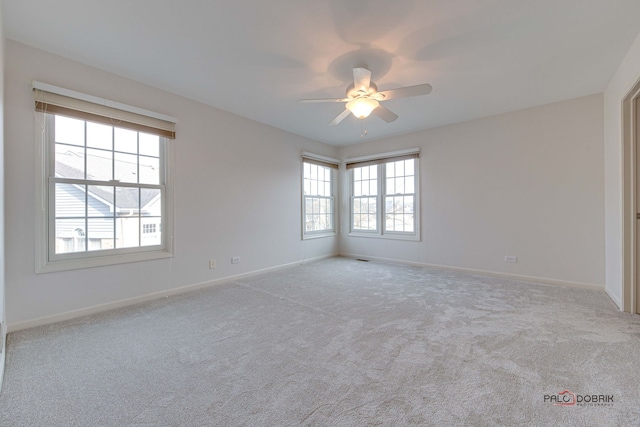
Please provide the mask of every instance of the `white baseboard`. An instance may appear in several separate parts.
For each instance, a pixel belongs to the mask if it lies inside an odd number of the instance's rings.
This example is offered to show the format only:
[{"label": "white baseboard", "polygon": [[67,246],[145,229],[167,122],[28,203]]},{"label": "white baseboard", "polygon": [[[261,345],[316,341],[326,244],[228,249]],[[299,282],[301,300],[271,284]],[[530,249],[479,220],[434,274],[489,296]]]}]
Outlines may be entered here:
[{"label": "white baseboard", "polygon": [[29,320],[8,324],[8,332],[12,332],[55,323],[98,313],[141,303],[157,299],[164,298],[200,289],[206,288],[257,275],[318,261],[337,256],[337,254],[333,254],[313,258],[301,260],[289,263],[257,270],[232,276],[228,276],[213,280],[186,285],[167,290],[97,305],[93,306]]},{"label": "white baseboard", "polygon": [[550,285],[555,285],[578,288],[593,290],[604,291],[604,286],[593,284],[560,280],[548,278],[489,271],[474,269],[457,267],[400,260],[387,258],[373,257],[363,255],[351,254],[340,254],[340,256],[358,259],[363,259],[381,262],[394,263],[419,267],[435,268],[494,277],[506,278],[515,280],[531,282]]},{"label": "white baseboard", "polygon": [[619,297],[613,294],[607,289],[605,287],[605,291],[607,295],[617,306],[621,311],[623,311],[623,307],[622,302],[619,298]]}]

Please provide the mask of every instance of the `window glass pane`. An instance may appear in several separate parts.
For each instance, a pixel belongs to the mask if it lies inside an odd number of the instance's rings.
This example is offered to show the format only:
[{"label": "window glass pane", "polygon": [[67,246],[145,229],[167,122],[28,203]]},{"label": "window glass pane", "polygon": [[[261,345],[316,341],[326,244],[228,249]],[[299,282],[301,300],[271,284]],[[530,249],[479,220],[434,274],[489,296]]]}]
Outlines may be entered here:
[{"label": "window glass pane", "polygon": [[377,180],[370,180],[369,183],[369,195],[377,195]]},{"label": "window glass pane", "polygon": [[325,182],[324,185],[324,194],[327,196],[331,196],[331,186],[330,182]]},{"label": "window glass pane", "polygon": [[141,188],[140,191],[141,216],[161,216],[162,208],[161,189],[151,189]]},{"label": "window glass pane", "polygon": [[395,175],[395,162],[385,163],[386,169],[386,176],[389,177],[394,177]]},{"label": "window glass pane", "polygon": [[138,157],[134,155],[119,153],[114,153],[114,179],[123,182],[138,183],[138,168],[137,161]]},{"label": "window glass pane", "polygon": [[122,248],[135,247],[139,246],[140,222],[138,217],[118,217],[116,220],[116,248]]},{"label": "window glass pane", "polygon": [[139,133],[139,154],[148,156],[159,157],[159,148],[160,140],[157,135],[152,135],[143,133]]},{"label": "window glass pane", "polygon": [[85,121],[56,115],[55,118],[55,142],[58,142],[67,144],[85,146],[84,129]]},{"label": "window glass pane", "polygon": [[139,171],[140,175],[139,182],[146,184],[160,184],[160,167],[159,158],[139,156]]},{"label": "window glass pane", "polygon": [[305,179],[309,179],[310,177],[310,164],[305,162],[304,164],[303,162],[303,175]]},{"label": "window glass pane", "polygon": [[368,166],[370,178],[373,179],[377,179],[377,176],[378,166],[376,166],[378,165]]},{"label": "window glass pane", "polygon": [[386,181],[386,194],[394,194],[395,192],[395,179],[393,178],[387,178]]},{"label": "window glass pane", "polygon": [[110,186],[88,186],[88,217],[114,217],[114,188]]},{"label": "window glass pane", "polygon": [[112,249],[114,248],[114,218],[88,218],[88,251]]},{"label": "window glass pane", "polygon": [[138,152],[137,145],[138,137],[138,133],[134,131],[126,129],[119,128],[115,127],[114,130],[114,149],[118,151],[136,154]]},{"label": "window glass pane", "polygon": [[310,180],[308,179],[304,179],[304,194],[306,195],[310,195],[310,191],[311,187]]},{"label": "window glass pane", "polygon": [[162,243],[161,238],[161,217],[143,217],[141,219],[142,227],[141,246],[148,246],[159,245]]},{"label": "window glass pane", "polygon": [[362,194],[362,183],[361,181],[357,181],[353,183],[354,189],[354,196],[361,196]]},{"label": "window glass pane", "polygon": [[353,171],[354,181],[358,181],[362,179],[362,175],[361,168],[354,168]]},{"label": "window glass pane", "polygon": [[314,198],[309,197],[305,198],[305,212],[308,216],[309,215],[313,214],[313,199]]},{"label": "window glass pane", "polygon": [[85,252],[85,233],[85,218],[79,219],[57,219],[55,222],[55,253],[57,254],[79,252]]},{"label": "window glass pane", "polygon": [[139,209],[139,189],[130,187],[116,187],[115,201],[116,211],[116,216],[125,216],[138,215]]},{"label": "window glass pane", "polygon": [[93,180],[108,181],[113,179],[112,170],[113,165],[112,160],[112,152],[110,151],[94,149],[87,149],[87,179]]},{"label": "window glass pane", "polygon": [[77,146],[59,144],[55,144],[55,176],[66,178],[83,179],[85,178],[84,172],[85,170],[84,157],[85,153],[85,149]]},{"label": "window glass pane", "polygon": [[55,188],[55,214],[56,218],[69,217],[79,217],[84,218],[86,214],[86,207],[85,196],[86,186],[82,185],[64,184],[56,183]]},{"label": "window glass pane", "polygon": [[414,175],[414,171],[415,159],[408,159],[410,160],[405,160],[405,175]]},{"label": "window glass pane", "polygon": [[404,176],[404,172],[405,168],[404,169],[405,161],[397,161],[399,162],[395,162],[395,176]]},{"label": "window glass pane", "polygon": [[412,176],[405,178],[405,193],[407,194],[411,194],[415,192],[415,178]]},{"label": "window glass pane", "polygon": [[87,147],[99,148],[109,150],[113,150],[112,141],[112,137],[113,127],[95,123],[87,122]]},{"label": "window glass pane", "polygon": [[312,180],[311,183],[311,189],[310,194],[313,195],[317,195],[318,193],[318,189],[317,180]]},{"label": "window glass pane", "polygon": [[399,178],[395,178],[395,182],[396,186],[395,185],[395,190],[394,194],[404,194],[405,192],[404,179],[406,179],[401,177]]},{"label": "window glass pane", "polygon": [[362,173],[362,179],[364,180],[368,180],[369,178],[370,167],[363,167],[362,169],[361,167]]}]

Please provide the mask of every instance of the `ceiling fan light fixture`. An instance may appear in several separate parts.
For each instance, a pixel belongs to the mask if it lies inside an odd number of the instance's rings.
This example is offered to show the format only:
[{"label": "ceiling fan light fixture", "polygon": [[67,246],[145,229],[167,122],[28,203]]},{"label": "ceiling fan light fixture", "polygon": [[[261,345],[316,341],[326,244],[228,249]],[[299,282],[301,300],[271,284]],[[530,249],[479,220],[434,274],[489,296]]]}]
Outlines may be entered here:
[{"label": "ceiling fan light fixture", "polygon": [[364,98],[357,98],[350,101],[346,104],[346,109],[350,111],[354,116],[360,119],[367,118],[371,113],[371,112],[379,106],[379,103],[376,99]]}]

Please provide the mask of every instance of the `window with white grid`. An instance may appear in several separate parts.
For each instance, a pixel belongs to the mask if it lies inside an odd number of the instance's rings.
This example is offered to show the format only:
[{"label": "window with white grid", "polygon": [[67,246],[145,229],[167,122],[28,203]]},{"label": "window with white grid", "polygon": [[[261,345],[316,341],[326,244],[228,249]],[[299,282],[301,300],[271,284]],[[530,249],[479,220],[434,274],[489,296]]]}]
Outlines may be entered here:
[{"label": "window with white grid", "polygon": [[419,240],[418,191],[418,154],[405,155],[372,160],[347,162],[347,168],[350,172],[351,196],[351,235],[358,236],[395,238],[402,239]]},{"label": "window with white grid", "polygon": [[303,237],[318,237],[328,235],[333,235],[335,231],[335,212],[334,189],[335,175],[336,165],[310,159],[303,159]]},{"label": "window with white grid", "polygon": [[56,271],[160,258],[170,256],[171,210],[168,181],[170,170],[167,139],[176,137],[172,123],[114,109],[105,105],[38,90],[36,105],[36,124],[42,128],[42,139],[38,156],[43,168],[38,171],[43,205],[38,218],[38,250],[36,255],[38,272]]}]

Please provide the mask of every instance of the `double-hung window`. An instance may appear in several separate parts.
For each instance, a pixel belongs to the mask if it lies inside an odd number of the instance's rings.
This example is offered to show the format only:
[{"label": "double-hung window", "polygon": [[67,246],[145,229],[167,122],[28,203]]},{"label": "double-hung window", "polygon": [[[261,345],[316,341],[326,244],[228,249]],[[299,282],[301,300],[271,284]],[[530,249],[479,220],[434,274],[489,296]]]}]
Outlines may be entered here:
[{"label": "double-hung window", "polygon": [[351,235],[367,237],[382,237],[409,240],[419,240],[419,194],[418,189],[419,153],[417,149],[346,160],[349,173],[350,181]]},{"label": "double-hung window", "polygon": [[302,233],[303,239],[335,235],[336,212],[335,205],[335,187],[336,177],[339,161],[334,159],[308,154],[303,154],[302,161],[302,187],[303,191],[302,202]]},{"label": "double-hung window", "polygon": [[173,122],[146,116],[133,107],[123,106],[137,111],[133,112],[107,106],[107,100],[93,102],[93,97],[42,84],[47,90],[41,89],[34,83],[36,90],[36,119],[42,135],[39,146],[42,167],[38,181],[42,204],[39,208],[38,231],[38,272],[44,272],[87,267],[167,257],[171,255],[171,227],[169,139],[174,138]]}]

